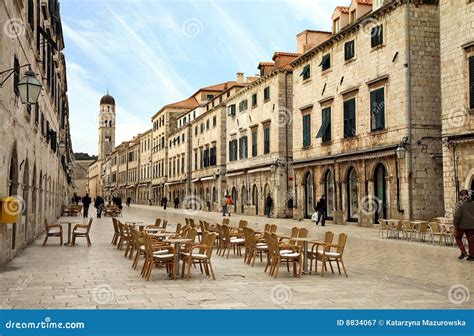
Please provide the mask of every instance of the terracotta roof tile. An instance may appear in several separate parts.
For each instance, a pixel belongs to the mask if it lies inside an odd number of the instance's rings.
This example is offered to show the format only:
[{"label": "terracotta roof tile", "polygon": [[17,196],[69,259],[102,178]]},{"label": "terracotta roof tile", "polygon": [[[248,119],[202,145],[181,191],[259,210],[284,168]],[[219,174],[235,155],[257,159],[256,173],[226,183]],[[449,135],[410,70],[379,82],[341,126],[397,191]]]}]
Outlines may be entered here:
[{"label": "terracotta roof tile", "polygon": [[354,0],[357,2],[355,3],[361,4],[372,5],[372,0]]},{"label": "terracotta roof tile", "polygon": [[194,96],[187,99],[164,106],[164,108],[185,108],[192,109],[199,105],[195,97]]},{"label": "terracotta roof tile", "polygon": [[349,11],[349,7],[341,6],[337,6],[336,9],[337,10],[343,13],[348,13]]},{"label": "terracotta roof tile", "polygon": [[274,57],[281,56],[287,56],[294,57],[298,57],[302,54],[297,53],[285,52],[275,52],[273,58],[274,59],[276,58]]}]

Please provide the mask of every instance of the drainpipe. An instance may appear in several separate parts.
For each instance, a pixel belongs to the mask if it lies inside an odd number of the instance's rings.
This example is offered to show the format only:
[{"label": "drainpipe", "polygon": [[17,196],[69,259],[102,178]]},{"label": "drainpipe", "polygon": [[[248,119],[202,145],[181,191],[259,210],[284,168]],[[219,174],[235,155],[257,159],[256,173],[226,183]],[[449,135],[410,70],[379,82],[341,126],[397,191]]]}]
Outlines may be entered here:
[{"label": "drainpipe", "polygon": [[412,190],[412,178],[413,166],[412,125],[412,89],[411,66],[411,43],[410,39],[411,29],[410,24],[411,26],[411,0],[406,0],[406,60],[407,74],[406,78],[407,100],[407,112],[408,129],[407,133],[408,145],[408,205],[409,209],[408,210],[409,218],[413,218]]},{"label": "drainpipe", "polygon": [[[285,168],[286,190],[286,207],[288,211],[288,216],[290,209],[288,208],[289,186],[289,180],[288,182],[289,174],[289,157],[288,132],[289,126],[287,121],[285,124]],[[288,79],[289,73],[285,72],[285,112],[289,114],[288,107]],[[288,120],[292,120],[289,117]],[[293,112],[292,110],[291,113]]]}]

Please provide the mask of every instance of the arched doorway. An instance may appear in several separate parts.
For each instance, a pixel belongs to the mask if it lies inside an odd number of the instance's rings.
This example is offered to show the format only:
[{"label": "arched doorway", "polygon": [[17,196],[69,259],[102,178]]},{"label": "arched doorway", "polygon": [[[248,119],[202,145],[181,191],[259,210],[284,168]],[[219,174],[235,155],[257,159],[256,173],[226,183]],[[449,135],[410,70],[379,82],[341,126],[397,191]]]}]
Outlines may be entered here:
[{"label": "arched doorway", "polygon": [[[17,151],[15,142],[12,149],[10,162],[9,179],[9,196],[14,196],[18,195],[19,180],[18,161]],[[13,251],[16,247],[16,223],[14,223],[12,227],[12,231],[11,248]]]},{"label": "arched doorway", "polygon": [[304,217],[310,219],[314,211],[314,183],[313,174],[309,171],[305,176],[303,181],[304,193]]},{"label": "arched doorway", "polygon": [[256,185],[253,185],[252,190],[252,205],[255,206],[255,214],[257,215],[259,214],[258,197],[258,189]]},{"label": "arched doorway", "polygon": [[234,206],[234,213],[237,213],[237,209],[238,199],[237,200],[238,195],[236,187],[234,186],[232,189],[232,198]]},{"label": "arched doorway", "polygon": [[248,201],[248,198],[247,191],[245,187],[246,186],[242,186],[241,192],[241,196],[242,200],[241,201],[241,213],[244,213],[245,209],[245,206]]},{"label": "arched doorway", "polygon": [[328,170],[325,175],[324,184],[324,188],[327,201],[327,218],[332,220],[333,218],[333,211],[335,203],[335,196],[334,183],[333,174],[331,170]]},{"label": "arched doorway", "polygon": [[346,192],[347,196],[347,220],[351,222],[357,222],[358,218],[359,208],[359,181],[356,170],[352,167],[348,170],[347,181],[347,188]]},{"label": "arched doorway", "polygon": [[374,196],[377,201],[378,206],[376,208],[374,222],[377,223],[379,219],[387,219],[387,190],[386,179],[387,175],[386,170],[383,164],[379,164],[375,169],[374,178]]}]

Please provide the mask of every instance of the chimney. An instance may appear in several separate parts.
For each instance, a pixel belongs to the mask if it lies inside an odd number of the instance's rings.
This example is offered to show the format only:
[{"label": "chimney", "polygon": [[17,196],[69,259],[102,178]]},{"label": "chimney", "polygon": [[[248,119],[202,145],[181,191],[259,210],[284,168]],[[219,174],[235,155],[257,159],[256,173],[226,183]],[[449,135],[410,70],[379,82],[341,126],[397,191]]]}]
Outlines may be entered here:
[{"label": "chimney", "polygon": [[318,31],[310,30],[305,30],[297,35],[297,52],[301,54],[305,53],[305,52],[314,47],[321,44],[327,40],[331,37],[331,32]]},{"label": "chimney", "polygon": [[236,75],[236,82],[240,84],[244,83],[244,73],[240,72],[239,71]]}]

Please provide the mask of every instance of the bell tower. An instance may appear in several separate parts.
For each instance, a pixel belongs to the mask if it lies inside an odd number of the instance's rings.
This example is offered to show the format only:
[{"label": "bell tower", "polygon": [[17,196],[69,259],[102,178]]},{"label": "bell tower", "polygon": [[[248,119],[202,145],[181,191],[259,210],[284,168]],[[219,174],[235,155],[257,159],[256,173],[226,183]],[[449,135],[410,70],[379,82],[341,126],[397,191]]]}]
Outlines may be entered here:
[{"label": "bell tower", "polygon": [[109,95],[109,91],[107,94],[101,98],[100,102],[99,125],[99,141],[98,160],[101,161],[105,160],[115,147],[115,101],[113,97]]}]

